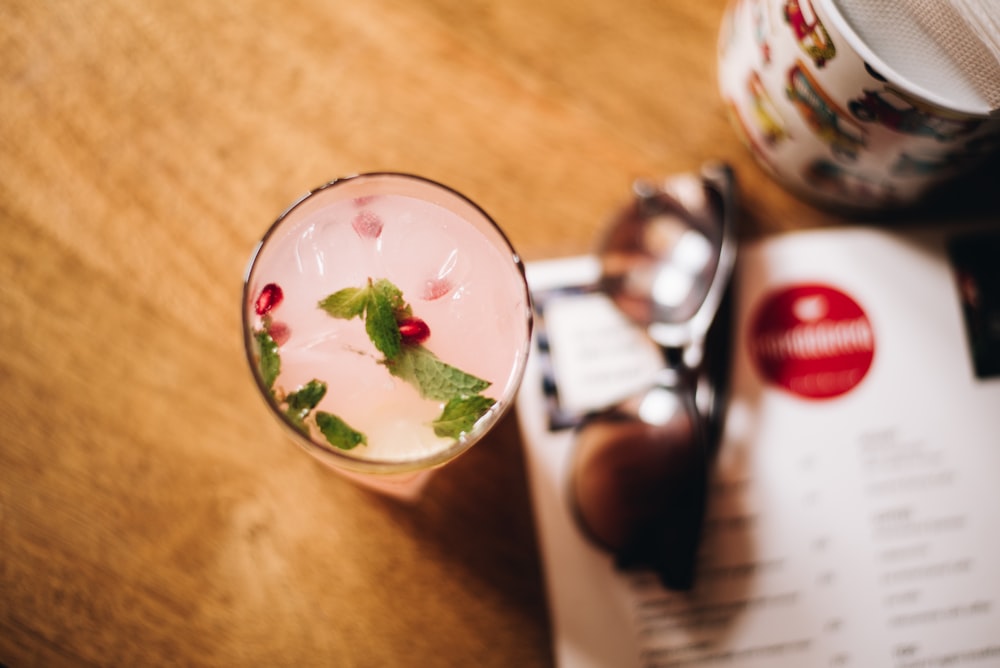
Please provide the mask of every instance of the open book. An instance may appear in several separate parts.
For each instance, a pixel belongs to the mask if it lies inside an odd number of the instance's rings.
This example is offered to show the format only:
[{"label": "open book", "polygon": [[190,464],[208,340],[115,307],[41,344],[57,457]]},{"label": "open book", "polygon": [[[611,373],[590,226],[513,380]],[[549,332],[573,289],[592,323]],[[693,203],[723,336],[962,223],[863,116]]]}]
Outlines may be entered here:
[{"label": "open book", "polygon": [[690,594],[664,591],[652,573],[616,571],[612,557],[587,541],[568,507],[567,471],[574,452],[573,426],[583,413],[606,405],[646,385],[660,362],[659,352],[593,287],[599,269],[593,257],[582,257],[529,264],[528,277],[539,313],[533,353],[518,400],[553,626],[556,661],[561,668],[709,666],[779,668],[833,666],[879,667],[1000,666],[1000,286],[1000,235],[995,232],[905,232],[853,228],[792,233],[741,247],[735,282],[737,305],[731,404],[714,477],[696,585]]}]

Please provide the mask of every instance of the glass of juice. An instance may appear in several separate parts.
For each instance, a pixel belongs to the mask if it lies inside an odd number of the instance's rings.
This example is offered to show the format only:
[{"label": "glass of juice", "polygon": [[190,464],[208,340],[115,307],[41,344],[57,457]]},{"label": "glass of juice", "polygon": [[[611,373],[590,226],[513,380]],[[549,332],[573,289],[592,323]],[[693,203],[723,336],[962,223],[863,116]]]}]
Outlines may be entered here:
[{"label": "glass of juice", "polygon": [[416,498],[430,471],[452,460],[480,440],[512,405],[526,363],[532,324],[531,306],[522,263],[501,229],[479,206],[450,188],[419,176],[397,173],[367,173],[335,180],[304,195],[277,218],[253,252],[245,277],[243,295],[243,326],[247,357],[256,382],[269,407],[296,443],[321,461],[358,482],[398,497]]}]

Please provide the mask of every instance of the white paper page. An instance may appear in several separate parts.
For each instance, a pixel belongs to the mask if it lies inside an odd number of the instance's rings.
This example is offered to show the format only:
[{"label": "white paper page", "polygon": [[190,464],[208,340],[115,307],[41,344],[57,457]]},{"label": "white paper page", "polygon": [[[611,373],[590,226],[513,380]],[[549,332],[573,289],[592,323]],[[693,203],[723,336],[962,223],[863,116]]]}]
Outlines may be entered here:
[{"label": "white paper page", "polygon": [[[736,666],[769,668],[823,666],[1000,666],[1000,535],[995,514],[1000,506],[1000,375],[976,376],[955,274],[941,234],[907,234],[861,229],[794,233],[743,247],[736,276],[737,299],[732,400],[710,501],[696,590],[687,594],[668,593],[649,572],[617,573],[610,556],[586,542],[567,505],[567,469],[573,455],[572,428],[550,429],[550,423],[568,424],[590,397],[596,407],[609,401],[608,383],[593,382],[617,366],[640,370],[656,363],[637,332],[585,288],[558,295],[551,288],[590,285],[598,272],[592,257],[530,264],[527,277],[542,309],[539,328],[552,354],[533,353],[518,401],[553,625],[556,658],[560,667]],[[813,336],[796,329],[783,340],[755,329],[765,305],[790,288],[820,285],[822,291],[793,301],[792,313],[814,326]],[[759,351],[795,348],[805,356],[845,355],[819,369],[787,366],[768,377]],[[845,310],[834,322],[838,294],[862,310],[861,318]],[[565,346],[571,352],[555,352],[561,341],[587,338],[588,346]],[[593,332],[603,330],[609,349],[595,348]],[[573,401],[569,408],[558,401],[564,394]],[[647,379],[636,370],[635,385]]]}]

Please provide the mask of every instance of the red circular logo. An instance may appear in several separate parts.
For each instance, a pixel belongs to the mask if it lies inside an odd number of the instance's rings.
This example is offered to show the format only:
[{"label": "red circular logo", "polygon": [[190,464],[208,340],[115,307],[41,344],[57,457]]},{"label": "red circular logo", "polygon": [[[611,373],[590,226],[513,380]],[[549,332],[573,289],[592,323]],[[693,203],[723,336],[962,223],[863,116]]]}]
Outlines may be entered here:
[{"label": "red circular logo", "polygon": [[870,368],[874,357],[874,335],[869,319],[856,301],[842,291],[825,285],[806,284],[785,287],[765,297],[751,323],[749,342],[751,356],[764,379],[799,396],[811,399],[828,399],[845,394],[858,385]]}]

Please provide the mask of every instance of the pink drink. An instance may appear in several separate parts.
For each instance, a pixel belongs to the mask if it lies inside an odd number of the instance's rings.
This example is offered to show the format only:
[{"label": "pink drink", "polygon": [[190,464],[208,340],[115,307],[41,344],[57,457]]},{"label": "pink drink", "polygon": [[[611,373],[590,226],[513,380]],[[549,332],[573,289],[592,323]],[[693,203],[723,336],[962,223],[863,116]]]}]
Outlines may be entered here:
[{"label": "pink drink", "polygon": [[[453,191],[423,179],[397,174],[372,174],[337,181],[310,194],[286,212],[269,232],[252,262],[246,286],[245,322],[248,348],[260,384],[271,405],[311,453],[336,466],[362,472],[398,472],[420,470],[445,462],[471,446],[510,407],[523,371],[530,333],[530,307],[521,264],[501,232],[480,209]],[[288,418],[295,391],[319,381],[326,391],[302,424]],[[269,384],[260,343],[275,346],[281,369]],[[346,441],[329,439],[323,429],[331,420],[320,415],[331,415],[353,436]],[[382,334],[398,337],[398,347],[386,352]],[[389,304],[395,327],[384,327]],[[342,312],[340,297],[345,295],[347,313]]]}]

